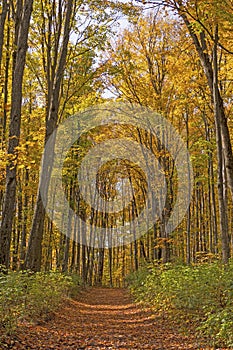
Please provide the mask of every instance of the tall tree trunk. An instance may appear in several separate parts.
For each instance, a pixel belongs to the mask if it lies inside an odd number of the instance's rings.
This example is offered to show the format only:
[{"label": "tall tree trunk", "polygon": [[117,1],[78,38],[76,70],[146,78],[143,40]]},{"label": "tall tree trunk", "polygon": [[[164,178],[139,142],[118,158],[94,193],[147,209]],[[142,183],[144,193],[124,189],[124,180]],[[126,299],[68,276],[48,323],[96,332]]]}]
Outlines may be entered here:
[{"label": "tall tree trunk", "polygon": [[78,218],[74,217],[74,224],[73,235],[72,240],[73,240],[72,244],[71,259],[71,271],[73,272],[77,268],[76,263],[77,246],[77,219]]},{"label": "tall tree trunk", "polygon": [[3,0],[2,8],[2,12],[0,18],[0,76],[1,74],[1,70],[2,54],[3,50],[4,36],[5,22],[7,15],[9,5],[7,0]]},{"label": "tall tree trunk", "polygon": [[25,181],[26,185],[24,198],[23,209],[23,220],[21,237],[20,250],[20,269],[22,270],[24,266],[26,250],[27,230],[28,211],[28,206],[29,200],[27,190],[29,179],[29,172],[27,168],[25,171]]},{"label": "tall tree trunk", "polygon": [[[205,33],[203,32],[200,33],[200,41],[198,38],[183,8],[177,8],[179,14],[182,18],[192,38],[201,62],[204,72],[206,76],[211,93],[214,107],[215,111],[215,124],[218,123],[218,128],[220,128],[220,134],[223,151],[224,155],[228,184],[231,193],[232,201],[233,199],[233,157],[232,148],[229,130],[223,102],[219,89],[218,84],[214,84],[214,75],[219,64],[216,62],[216,67],[213,67],[207,52],[207,46],[206,42]],[[218,42],[214,44],[217,48]],[[215,50],[215,48],[212,49]]]},{"label": "tall tree trunk", "polygon": [[[49,138],[52,134],[56,127],[58,122],[59,99],[62,79],[65,67],[66,61],[69,38],[71,26],[70,24],[73,10],[73,0],[67,0],[67,6],[65,20],[63,39],[60,57],[54,81],[54,86],[53,88],[49,110],[48,118],[46,122],[46,129],[45,144]],[[43,225],[45,217],[45,211],[40,192],[40,188],[38,188],[37,198],[34,213],[33,219],[26,258],[26,268],[35,271],[39,271],[41,267],[42,244],[43,236]],[[42,172],[48,176],[48,180],[50,178],[52,167],[52,162],[49,169],[45,169],[45,165],[43,161],[42,168]],[[45,193],[46,193],[46,187],[48,190],[49,182],[43,184]],[[46,153],[43,157],[46,158]],[[50,150],[51,153],[54,150]]]},{"label": "tall tree trunk", "polygon": [[20,23],[17,44],[17,50],[12,85],[12,96],[10,120],[9,140],[8,147],[8,155],[14,156],[14,160],[6,167],[6,184],[0,233],[0,264],[5,265],[8,269],[10,260],[10,247],[12,226],[15,212],[16,188],[17,157],[15,151],[19,144],[21,120],[22,89],[24,69],[25,65],[26,55],[28,45],[27,44],[30,21],[32,10],[33,0],[25,0],[22,16]]},{"label": "tall tree trunk", "polygon": [[111,246],[109,249],[108,247],[108,251],[109,255],[108,253],[109,264],[108,262],[109,268],[109,279],[110,287],[113,287],[113,277],[112,264],[113,266],[112,261],[112,252],[113,248]]},{"label": "tall tree trunk", "polygon": [[103,276],[104,268],[104,263],[105,249],[103,248],[99,248],[98,251],[98,270],[97,281],[97,285],[102,285]]},{"label": "tall tree trunk", "polygon": [[15,232],[15,235],[13,235],[12,245],[13,251],[12,264],[12,268],[13,270],[17,270],[19,266],[18,261],[19,263],[19,249],[20,235],[22,231],[23,219],[23,204],[22,185],[22,181],[19,177],[18,199],[17,200],[18,207],[17,214],[17,218],[13,232]]},{"label": "tall tree trunk", "polygon": [[224,204],[224,196],[222,184],[222,169],[223,165],[222,152],[223,152],[227,177],[228,185],[231,193],[231,197],[233,201],[233,156],[230,135],[222,97],[221,96],[218,85],[218,63],[217,59],[218,39],[218,25],[215,26],[215,40],[213,50],[214,57],[213,58],[213,65],[211,62],[207,50],[206,38],[204,32],[200,32],[200,41],[194,30],[186,14],[181,1],[177,1],[176,7],[188,30],[193,41],[200,59],[204,72],[206,76],[211,93],[214,111],[217,145],[218,161],[218,191],[219,199],[220,221],[221,234],[222,244],[223,262],[226,263],[230,257],[229,241],[227,229],[228,224],[226,215],[227,211]]},{"label": "tall tree trunk", "polygon": [[219,115],[221,114],[222,102],[219,95],[218,82],[218,63],[217,54],[218,32],[218,27],[216,24],[215,31],[215,43],[213,53],[213,88],[214,106],[214,110],[216,129],[217,150],[218,160],[218,190],[219,204],[220,224],[221,230],[222,252],[222,257],[223,263],[227,264],[230,256],[230,252],[228,230],[228,220],[226,204],[224,198],[224,186],[223,182],[224,160],[226,161],[226,158],[223,158],[223,153],[222,144],[223,138],[221,137],[222,133],[221,123],[221,119],[219,119]]},{"label": "tall tree trunk", "polygon": [[69,210],[68,219],[68,231],[66,235],[65,245],[64,249],[64,253],[62,267],[62,272],[67,272],[69,267],[68,265],[69,265],[70,246],[71,241],[70,239],[72,231],[72,222],[73,216],[71,212]]},{"label": "tall tree trunk", "polygon": [[[189,264],[191,263],[191,215],[190,204],[187,211],[187,222],[186,227],[187,231],[186,240],[186,263]],[[187,111],[185,114],[185,118],[186,136],[186,145],[188,151],[189,149],[189,115]],[[189,162],[187,159],[188,169],[188,174],[189,184],[191,181],[191,172],[189,164]],[[189,193],[189,198],[191,197],[190,188],[191,187],[188,187]]]},{"label": "tall tree trunk", "polygon": [[2,136],[2,140],[4,143],[6,139],[7,119],[7,114],[8,94],[9,75],[10,57],[10,15],[10,11],[8,11],[8,21],[7,28],[6,47],[5,45],[6,51],[5,68],[4,89],[4,95],[3,118],[3,125]]}]

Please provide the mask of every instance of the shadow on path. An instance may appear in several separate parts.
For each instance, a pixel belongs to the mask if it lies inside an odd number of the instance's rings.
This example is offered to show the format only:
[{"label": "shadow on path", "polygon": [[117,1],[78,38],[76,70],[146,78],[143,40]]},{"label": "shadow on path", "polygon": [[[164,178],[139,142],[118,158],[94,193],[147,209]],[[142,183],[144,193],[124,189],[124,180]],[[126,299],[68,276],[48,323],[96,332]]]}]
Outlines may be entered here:
[{"label": "shadow on path", "polygon": [[55,349],[59,350],[72,349],[78,350],[84,349],[88,350],[111,349],[128,349],[132,350],[137,349],[169,350],[201,349],[195,344],[195,340],[188,337],[183,336],[163,319],[152,314],[151,310],[141,308],[133,303],[127,291],[123,289],[103,288],[94,288],[81,292],[77,300],[69,300],[56,313],[54,319],[42,325],[33,326],[27,325],[21,326],[17,334],[17,338],[12,345],[11,349]]}]

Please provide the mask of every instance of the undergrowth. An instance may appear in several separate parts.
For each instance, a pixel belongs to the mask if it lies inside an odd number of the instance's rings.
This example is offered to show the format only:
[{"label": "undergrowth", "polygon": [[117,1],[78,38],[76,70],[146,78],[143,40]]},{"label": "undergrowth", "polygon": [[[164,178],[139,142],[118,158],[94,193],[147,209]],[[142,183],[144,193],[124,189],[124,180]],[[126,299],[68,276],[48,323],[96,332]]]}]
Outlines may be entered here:
[{"label": "undergrowth", "polygon": [[201,264],[194,266],[186,266],[180,265],[174,266],[170,264],[163,265],[157,264],[149,265],[128,276],[127,279],[131,292],[137,301],[150,306],[158,313],[164,312],[174,318],[183,314],[188,324],[191,322],[195,325],[197,337],[202,337],[207,338],[210,346],[218,347],[223,346],[233,348],[233,264],[232,262],[226,267],[217,262],[209,264]]},{"label": "undergrowth", "polygon": [[43,272],[34,273],[26,271],[24,272],[9,272],[8,274],[0,273],[0,336],[11,334],[16,330],[17,326],[20,322],[27,322],[38,323],[42,321],[48,320],[64,299],[70,296],[75,296],[81,283],[79,276],[75,275],[66,275],[56,272],[43,273]]}]

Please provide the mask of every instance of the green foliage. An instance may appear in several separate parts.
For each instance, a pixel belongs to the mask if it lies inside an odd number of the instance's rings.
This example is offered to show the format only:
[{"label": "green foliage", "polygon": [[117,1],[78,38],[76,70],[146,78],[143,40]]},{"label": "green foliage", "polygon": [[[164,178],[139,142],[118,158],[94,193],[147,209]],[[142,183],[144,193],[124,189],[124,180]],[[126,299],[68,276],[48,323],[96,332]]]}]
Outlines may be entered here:
[{"label": "green foliage", "polygon": [[137,301],[151,306],[157,312],[168,312],[172,315],[179,313],[187,316],[190,320],[198,323],[197,332],[201,335],[207,336],[212,345],[221,346],[233,346],[233,316],[232,312],[233,306],[233,263],[226,267],[218,263],[211,264],[202,264],[194,266],[182,266],[184,265],[173,266],[169,264],[149,266],[138,271],[128,277],[129,286],[132,293]]},{"label": "green foliage", "polygon": [[19,321],[26,320],[29,322],[39,322],[47,319],[57,308],[65,297],[74,294],[80,284],[80,279],[78,276],[70,275],[64,275],[57,272],[41,273],[32,273],[27,271],[25,272],[11,272],[8,274],[0,274],[0,329],[2,333],[12,333],[15,329]]}]

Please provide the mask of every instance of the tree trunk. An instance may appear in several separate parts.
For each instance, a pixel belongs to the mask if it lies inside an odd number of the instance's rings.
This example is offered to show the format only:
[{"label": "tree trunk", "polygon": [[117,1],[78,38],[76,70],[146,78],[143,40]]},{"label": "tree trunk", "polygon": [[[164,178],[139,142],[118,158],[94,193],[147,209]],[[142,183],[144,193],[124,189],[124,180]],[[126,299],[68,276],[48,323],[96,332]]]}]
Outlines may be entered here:
[{"label": "tree trunk", "polygon": [[71,240],[70,239],[72,231],[72,222],[73,216],[71,212],[69,210],[68,221],[68,231],[66,237],[64,251],[63,261],[62,266],[62,272],[67,272],[69,267],[69,262],[70,248],[70,244]]},{"label": "tree trunk", "polygon": [[33,0],[25,0],[22,16],[19,29],[17,44],[17,50],[12,85],[12,97],[10,119],[9,141],[8,146],[8,155],[14,156],[14,160],[6,167],[6,184],[0,233],[0,264],[5,265],[8,269],[10,260],[10,247],[12,226],[15,213],[16,187],[16,182],[17,158],[15,151],[19,144],[21,120],[22,89],[23,77],[27,48],[28,47],[27,43],[30,21],[32,10]]},{"label": "tree trunk", "polygon": [[24,198],[23,209],[24,207],[23,214],[23,220],[21,237],[20,252],[20,269],[22,270],[24,266],[25,260],[26,248],[26,244],[27,236],[26,238],[27,232],[27,228],[28,210],[28,206],[29,200],[27,192],[27,190],[29,179],[29,172],[27,168],[25,171],[25,181],[26,185]]},{"label": "tree trunk", "polygon": [[7,31],[6,44],[5,48],[6,48],[5,70],[4,85],[3,92],[4,90],[4,98],[3,117],[3,125],[2,136],[2,140],[4,143],[6,139],[7,119],[7,110],[8,98],[9,90],[8,92],[9,77],[10,57],[10,10],[8,13],[8,20]]},{"label": "tree trunk", "polygon": [[233,156],[231,143],[230,134],[227,122],[227,119],[225,115],[225,111],[222,98],[219,89],[218,84],[214,84],[214,74],[217,72],[214,72],[215,67],[212,66],[210,59],[207,52],[207,46],[204,31],[200,35],[200,42],[194,31],[184,11],[181,10],[179,13],[183,20],[192,38],[201,62],[204,72],[206,76],[211,93],[214,107],[215,111],[215,123],[217,122],[220,129],[220,134],[223,151],[224,155],[228,184],[231,193],[232,201],[233,199]]},{"label": "tree trunk", "polygon": [[192,38],[197,51],[206,76],[211,93],[214,110],[218,160],[218,193],[219,199],[220,221],[222,245],[223,262],[227,264],[230,254],[228,232],[227,212],[227,208],[225,208],[224,199],[223,187],[222,183],[223,179],[222,177],[223,165],[222,152],[224,156],[228,185],[231,193],[231,197],[233,201],[233,156],[230,135],[224,108],[223,102],[218,85],[218,63],[217,59],[218,39],[218,25],[215,26],[215,40],[213,50],[213,67],[208,54],[205,35],[204,31],[200,33],[200,41],[198,38],[191,25],[185,12],[181,9],[177,8],[179,14],[182,18]]},{"label": "tree trunk", "polygon": [[98,253],[98,270],[97,281],[97,285],[102,285],[103,276],[104,268],[104,261],[105,249],[103,248],[99,248],[98,251],[99,255]]},{"label": "tree trunk", "polygon": [[1,69],[2,55],[4,39],[4,32],[5,22],[8,10],[9,5],[7,0],[3,0],[2,8],[2,12],[0,18],[0,76],[1,74]]},{"label": "tree trunk", "polygon": [[[191,262],[191,215],[190,204],[187,211],[187,222],[186,227],[187,231],[186,240],[186,263],[189,265]],[[187,112],[186,111],[185,118],[186,136],[186,145],[188,151],[189,149],[189,116]],[[189,161],[187,160],[189,175],[188,173],[189,184],[191,181],[191,177],[190,170]],[[190,187],[191,186],[188,187],[189,191],[189,198],[191,198]]]},{"label": "tree trunk", "polygon": [[227,264],[230,256],[230,252],[228,230],[228,222],[227,209],[225,205],[224,194],[223,176],[224,166],[222,143],[223,140],[221,136],[222,131],[221,124],[219,117],[221,113],[222,104],[222,100],[220,99],[218,85],[218,63],[217,54],[218,32],[218,27],[216,24],[215,33],[215,43],[213,53],[213,90],[214,106],[214,110],[216,129],[217,152],[218,158],[218,192],[219,202],[220,224],[221,230],[222,252],[222,259],[224,264]]},{"label": "tree trunk", "polygon": [[[46,128],[45,145],[48,140],[57,126],[58,120],[59,99],[61,84],[66,62],[68,44],[69,40],[71,16],[72,16],[73,0],[68,0],[65,20],[63,41],[62,44],[61,52],[52,93],[48,116],[46,123]],[[40,188],[38,188],[37,198],[35,207],[33,220],[30,235],[27,253],[26,258],[26,268],[35,271],[39,271],[41,267],[42,244],[43,236],[43,225],[45,217],[45,210],[40,193]],[[43,161],[42,168],[42,172],[48,176],[48,180],[50,178],[52,167],[52,162],[49,169],[44,169],[45,165]],[[43,184],[45,193],[49,186],[49,182]],[[46,159],[46,153],[43,158]],[[51,154],[54,150],[50,150]]]}]

